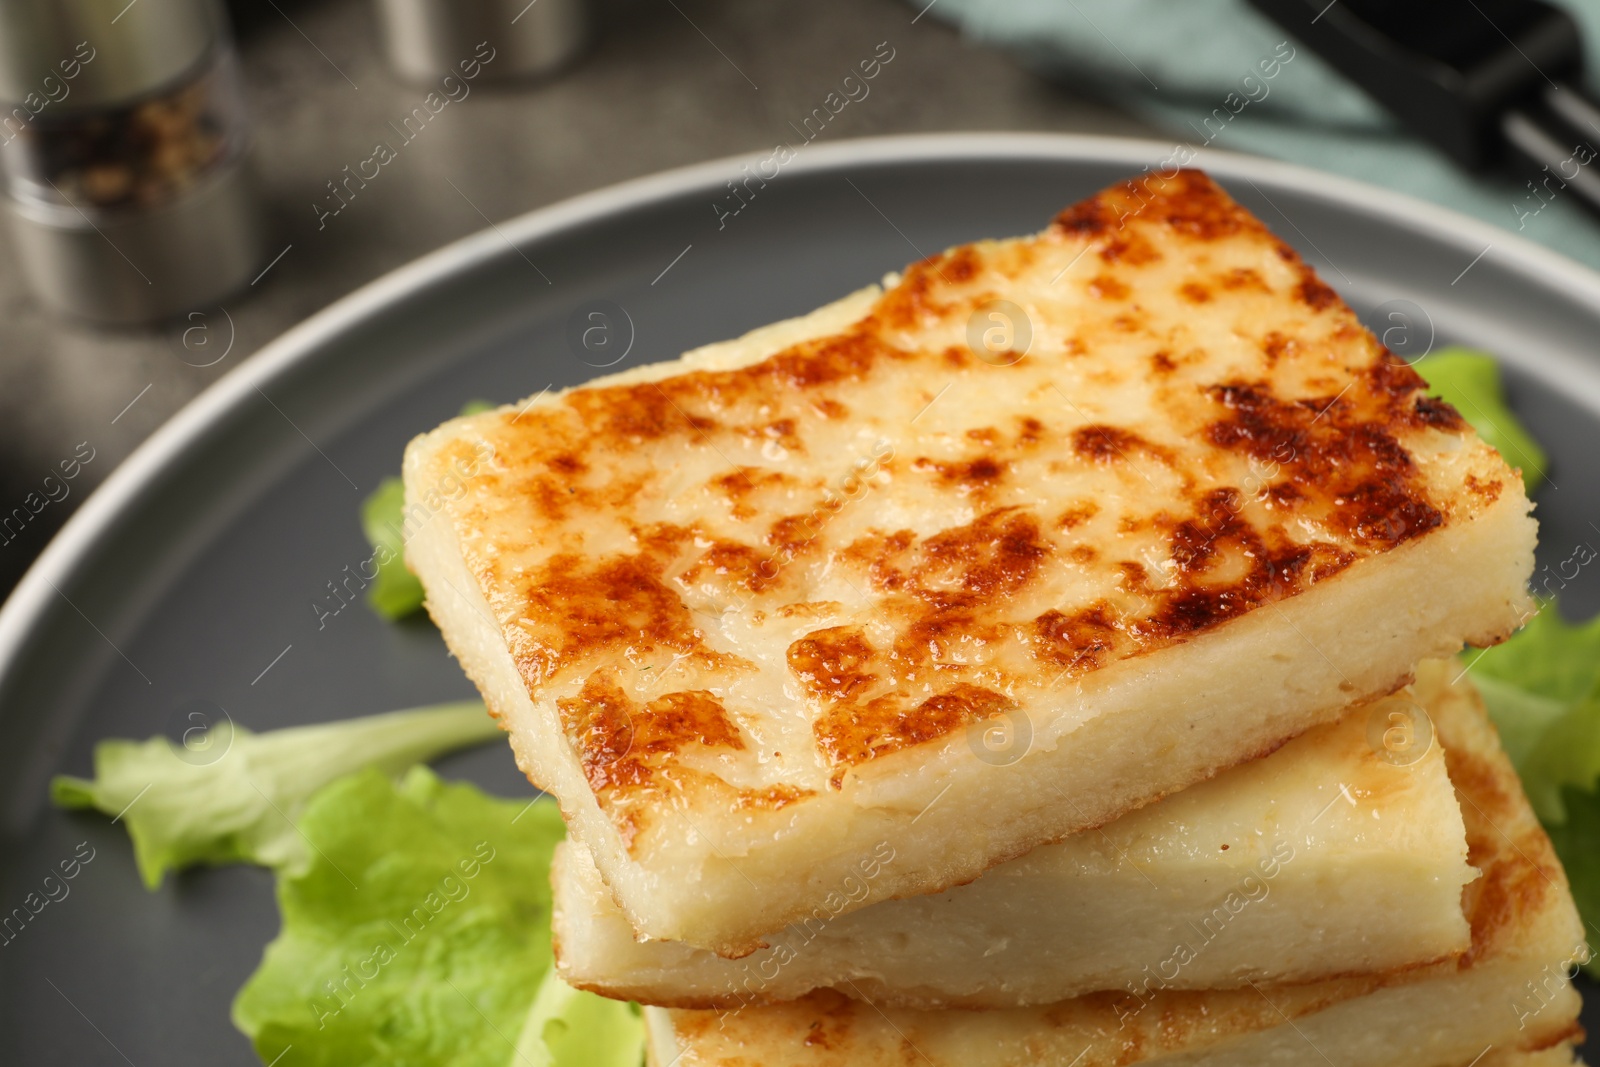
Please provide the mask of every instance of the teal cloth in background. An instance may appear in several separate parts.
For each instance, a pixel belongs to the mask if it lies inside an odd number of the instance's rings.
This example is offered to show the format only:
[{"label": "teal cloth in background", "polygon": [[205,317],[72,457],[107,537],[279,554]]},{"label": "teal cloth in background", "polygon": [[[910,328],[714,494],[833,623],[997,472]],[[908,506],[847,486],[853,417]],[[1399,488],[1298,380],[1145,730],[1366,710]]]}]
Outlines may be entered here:
[{"label": "teal cloth in background", "polygon": [[[1456,167],[1447,157],[1405,131],[1367,95],[1242,0],[937,0],[925,14],[956,24],[969,39],[1014,51],[1043,75],[1111,101],[1171,133],[1177,143],[1270,156],[1391,188],[1487,221],[1544,244],[1590,266],[1600,268],[1600,224],[1579,205],[1570,190],[1541,200],[1521,179],[1472,175]],[[1591,57],[1600,52],[1600,0],[1567,0],[1566,5],[1581,24]],[[1258,64],[1289,53],[1293,55],[1267,79]],[[921,10],[927,0],[911,0]],[[1590,141],[1600,146],[1600,131]]]}]

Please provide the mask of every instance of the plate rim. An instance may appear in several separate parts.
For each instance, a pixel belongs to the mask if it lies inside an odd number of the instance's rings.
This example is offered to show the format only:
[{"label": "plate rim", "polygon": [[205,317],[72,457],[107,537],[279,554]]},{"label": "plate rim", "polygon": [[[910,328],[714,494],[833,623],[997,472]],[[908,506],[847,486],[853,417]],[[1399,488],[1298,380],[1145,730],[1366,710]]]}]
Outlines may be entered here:
[{"label": "plate rim", "polygon": [[[0,694],[5,692],[34,631],[77,568],[172,462],[226,421],[242,402],[315,355],[326,343],[411,294],[478,267],[510,250],[621,211],[640,208],[702,189],[720,189],[726,176],[771,157],[771,149],[740,153],[652,173],[557,201],[463,236],[365,283],[276,336],[190,400],[135,448],[80,505],[25,572],[0,608]],[[1222,179],[1263,180],[1280,187],[1290,187],[1354,212],[1424,231],[1441,243],[1498,250],[1500,260],[1554,291],[1600,306],[1600,272],[1511,231],[1400,192],[1296,164],[1245,153],[1202,148],[1188,165],[1207,170]],[[1113,163],[1146,169],[1170,158],[1179,142],[1075,133],[974,131],[883,135],[806,145],[784,169],[796,173],[814,173],[865,165],[1006,160]]]}]

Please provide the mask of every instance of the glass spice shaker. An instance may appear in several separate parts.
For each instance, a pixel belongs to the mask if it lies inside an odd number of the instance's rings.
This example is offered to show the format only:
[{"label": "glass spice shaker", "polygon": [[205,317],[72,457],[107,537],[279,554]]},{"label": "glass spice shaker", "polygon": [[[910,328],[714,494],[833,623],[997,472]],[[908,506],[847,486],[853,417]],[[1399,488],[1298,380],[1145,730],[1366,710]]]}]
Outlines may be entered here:
[{"label": "glass spice shaker", "polygon": [[54,310],[108,325],[147,324],[209,307],[250,280],[262,257],[260,222],[247,160],[248,132],[238,71],[223,12],[210,0],[0,0],[0,158],[14,244],[37,297]]}]

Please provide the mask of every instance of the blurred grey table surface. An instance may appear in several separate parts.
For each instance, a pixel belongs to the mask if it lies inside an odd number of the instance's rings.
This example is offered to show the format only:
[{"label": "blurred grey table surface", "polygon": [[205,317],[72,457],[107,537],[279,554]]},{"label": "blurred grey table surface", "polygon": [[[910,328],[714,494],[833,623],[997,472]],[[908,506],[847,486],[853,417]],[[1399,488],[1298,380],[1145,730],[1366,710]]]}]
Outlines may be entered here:
[{"label": "blurred grey table surface", "polygon": [[508,89],[478,81],[441,111],[334,215],[328,184],[356,169],[429,92],[394,78],[380,55],[374,12],[368,0],[292,4],[285,0],[250,14],[239,36],[255,129],[254,159],[269,217],[268,258],[282,254],[246,292],[188,320],[143,332],[110,332],[52,318],[28,294],[7,234],[0,252],[0,515],[21,504],[61,462],[93,454],[63,498],[45,505],[23,536],[0,545],[0,596],[70,512],[133,448],[193,396],[283,331],[342,295],[432,249],[504,219],[582,192],[670,167],[773,146],[881,45],[893,53],[864,98],[841,111],[818,139],[946,130],[1033,130],[1144,135],[1155,132],[1130,117],[1042,82],[1002,54],[977,47],[898,0],[824,0],[741,3],[736,0],[611,0],[599,10],[600,29],[593,48],[564,73],[543,83]]}]

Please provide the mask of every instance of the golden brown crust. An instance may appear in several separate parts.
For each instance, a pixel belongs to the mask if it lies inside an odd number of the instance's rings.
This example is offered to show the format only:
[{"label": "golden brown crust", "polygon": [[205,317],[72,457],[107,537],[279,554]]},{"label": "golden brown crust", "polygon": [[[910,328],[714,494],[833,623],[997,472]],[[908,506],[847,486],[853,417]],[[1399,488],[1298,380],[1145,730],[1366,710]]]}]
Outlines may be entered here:
[{"label": "golden brown crust", "polygon": [[[1122,183],[1066,210],[1038,238],[960,247],[913,264],[858,323],[746,365],[575,389],[550,402],[476,417],[497,462],[474,477],[456,519],[465,553],[530,692],[559,692],[569,740],[618,827],[637,832],[624,793],[709,788],[758,805],[766,794],[734,787],[707,753],[740,751],[741,715],[765,713],[728,703],[726,687],[762,669],[759,656],[709,636],[714,612],[741,605],[757,617],[787,618],[817,597],[816,575],[838,573],[869,603],[876,630],[826,620],[786,640],[788,679],[805,697],[811,752],[789,752],[791,777],[802,780],[818,762],[833,789],[855,768],[1006,713],[1049,686],[1195,637],[1488,507],[1503,490],[1503,464],[1478,463],[1465,492],[1430,480],[1418,442],[1472,438],[1470,428],[1370,334],[1304,262],[1200,172]],[[1123,418],[1052,391],[1037,362],[988,364],[957,340],[995,294],[1087,240],[1098,261],[1079,287],[1090,299],[1051,358],[1083,367],[1083,382],[1141,394],[1149,410]],[[870,424],[872,396],[917,394],[904,422],[955,380],[1006,393],[1006,408],[943,436],[919,436],[903,454],[890,447],[836,475],[851,419]],[[668,661],[687,677],[679,695],[718,704],[719,712],[650,712],[651,751],[619,754],[621,671]],[[877,484],[953,517],[939,528],[837,518]],[[1161,298],[1201,315],[1235,316],[1244,358],[1197,348]],[[732,455],[674,492],[705,503],[672,510],[655,486],[678,468]],[[1100,479],[1101,495],[1056,501],[1035,488],[1041,479]],[[1106,498],[1107,478],[1147,493]],[[1135,361],[1100,355],[1121,344],[1141,350]],[[1277,316],[1252,334],[1251,318],[1266,306]],[[1077,578],[1094,596],[1062,594]]]},{"label": "golden brown crust", "polygon": [[697,773],[679,765],[684,754],[692,749],[707,753],[746,751],[746,745],[740,730],[715,695],[703,690],[671,692],[641,705],[629,697],[606,670],[591,673],[576,697],[557,700],[563,732],[580,761],[590,788],[630,845],[644,818],[640,794],[668,796],[693,780],[728,794],[726,799],[735,808],[780,809],[811,794],[807,790],[782,786],[735,790],[712,776]]},{"label": "golden brown crust", "polygon": [[1468,859],[1484,875],[1463,889],[1463,908],[1472,931],[1472,947],[1459,959],[1459,967],[1468,968],[1479,960],[1508,950],[1527,917],[1570,895],[1564,873],[1545,830],[1529,815],[1521,785],[1503,759],[1483,759],[1476,753],[1449,746],[1451,739],[1445,738],[1447,767],[1460,799],[1467,833]]}]

